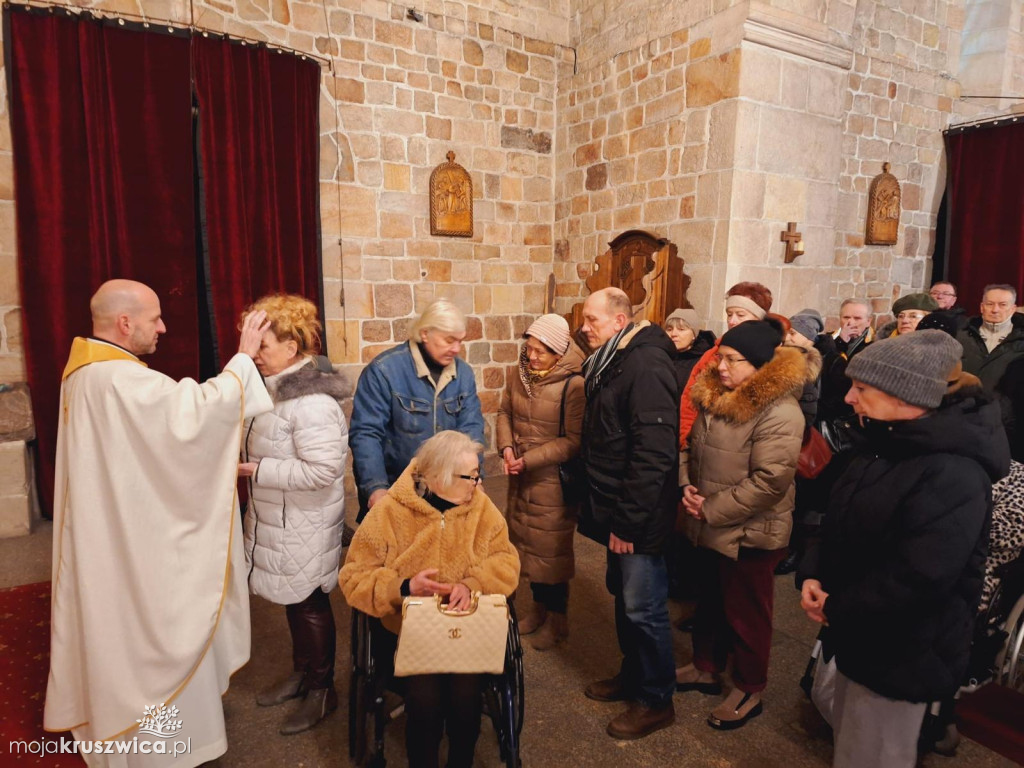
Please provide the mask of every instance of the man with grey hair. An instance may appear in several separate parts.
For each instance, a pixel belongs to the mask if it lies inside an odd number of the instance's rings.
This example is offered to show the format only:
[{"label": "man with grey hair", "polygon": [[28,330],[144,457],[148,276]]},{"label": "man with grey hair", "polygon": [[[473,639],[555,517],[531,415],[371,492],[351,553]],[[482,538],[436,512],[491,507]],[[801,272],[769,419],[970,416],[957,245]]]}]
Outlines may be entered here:
[{"label": "man with grey hair", "polygon": [[626,294],[615,287],[594,292],[584,303],[582,331],[594,352],[584,364],[586,404],[581,447],[590,487],[580,515],[579,531],[607,548],[606,585],[615,598],[616,631],[623,658],[617,676],[590,684],[584,694],[595,701],[629,701],[628,708],[608,723],[607,733],[615,739],[639,739],[674,722],[672,699],[676,679],[667,604],[668,578],[663,554],[673,531],[678,501],[678,391],[672,359],[676,347],[661,328],[646,321],[634,324],[632,306]]},{"label": "man with grey hair", "polygon": [[484,423],[472,368],[458,356],[467,333],[464,314],[450,301],[439,299],[430,304],[411,326],[408,341],[378,355],[362,372],[355,392],[349,439],[360,506],[358,520],[382,497],[408,465],[421,443],[444,429],[461,431],[479,443],[484,443]]},{"label": "man with grey hair", "polygon": [[964,370],[977,376],[990,393],[996,389],[1008,365],[1014,360],[1024,356],[1024,318],[1016,313],[1017,290],[1009,284],[992,284],[985,287],[980,307],[981,316],[971,318],[964,329],[956,336],[964,348],[963,364]]},{"label": "man with grey hair", "polygon": [[[984,288],[979,317],[972,317],[956,335],[963,347],[963,369],[979,378],[987,392],[996,396],[1002,410],[1003,424],[1012,445],[1017,446],[1018,442],[1014,402],[1020,398],[1015,391],[1022,380],[1019,361],[1024,360],[1024,317],[1016,312],[1017,290],[1010,284],[990,284]],[[1017,456],[1021,455],[1018,447]]]}]

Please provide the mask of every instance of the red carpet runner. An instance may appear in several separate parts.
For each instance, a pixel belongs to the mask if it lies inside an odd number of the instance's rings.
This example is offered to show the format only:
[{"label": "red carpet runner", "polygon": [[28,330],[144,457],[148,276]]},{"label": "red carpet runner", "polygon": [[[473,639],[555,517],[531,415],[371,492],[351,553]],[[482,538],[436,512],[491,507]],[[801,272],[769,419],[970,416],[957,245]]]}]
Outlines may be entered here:
[{"label": "red carpet runner", "polygon": [[[79,756],[71,754],[41,756],[37,751],[43,739],[55,745],[63,734],[47,734],[42,727],[44,698],[49,666],[50,582],[44,582],[0,590],[0,713],[0,766],[44,766],[48,768],[79,768],[85,764]],[[36,754],[12,754],[11,741],[35,742]]]}]

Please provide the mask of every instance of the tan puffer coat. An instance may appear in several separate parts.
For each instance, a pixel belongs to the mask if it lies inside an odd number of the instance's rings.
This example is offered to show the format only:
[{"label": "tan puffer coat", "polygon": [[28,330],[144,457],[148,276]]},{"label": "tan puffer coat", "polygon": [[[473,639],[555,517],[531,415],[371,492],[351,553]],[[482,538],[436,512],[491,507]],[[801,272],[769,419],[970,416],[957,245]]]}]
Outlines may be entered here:
[{"label": "tan puffer coat", "polygon": [[500,512],[479,485],[468,503],[441,512],[417,494],[415,481],[416,463],[415,458],[383,498],[370,510],[353,537],[345,562],[339,573],[340,587],[349,605],[371,616],[380,618],[385,627],[397,633],[401,625],[402,583],[425,569],[437,569],[436,581],[448,584],[463,583],[472,591],[510,596],[519,583],[519,558],[508,537],[508,529]]},{"label": "tan puffer coat", "polygon": [[723,386],[716,366],[706,368],[694,384],[692,398],[699,412],[686,449],[680,456],[680,485],[693,484],[704,497],[703,514],[707,520],[697,520],[686,514],[685,529],[693,543],[737,559],[740,546],[771,551],[786,546],[790,535],[795,494],[794,479],[805,423],[797,398],[809,376],[806,352],[796,347],[779,347],[773,359],[756,371],[752,377],[731,392]]},{"label": "tan puffer coat", "polygon": [[[526,473],[509,477],[509,492],[506,512],[512,541],[521,557],[523,575],[535,582],[549,584],[566,582],[574,576],[573,540],[578,509],[565,506],[557,466],[578,454],[585,403],[583,378],[579,375],[584,357],[574,342],[548,375],[534,381],[531,394],[527,392],[520,369],[509,369],[508,383],[496,421],[496,443],[500,453],[507,447],[513,447],[517,456],[525,459]],[[566,385],[565,437],[558,438],[562,392]]]}]

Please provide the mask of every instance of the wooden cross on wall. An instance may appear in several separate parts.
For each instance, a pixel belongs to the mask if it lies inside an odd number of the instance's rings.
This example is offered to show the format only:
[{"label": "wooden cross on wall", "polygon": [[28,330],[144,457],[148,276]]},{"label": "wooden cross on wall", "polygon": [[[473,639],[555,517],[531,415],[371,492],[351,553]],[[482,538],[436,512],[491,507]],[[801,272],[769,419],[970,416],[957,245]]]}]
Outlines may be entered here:
[{"label": "wooden cross on wall", "polygon": [[802,239],[802,233],[796,231],[797,222],[788,222],[786,230],[781,233],[780,240],[786,243],[785,258],[785,263],[792,263],[796,257],[804,254],[804,245]]}]

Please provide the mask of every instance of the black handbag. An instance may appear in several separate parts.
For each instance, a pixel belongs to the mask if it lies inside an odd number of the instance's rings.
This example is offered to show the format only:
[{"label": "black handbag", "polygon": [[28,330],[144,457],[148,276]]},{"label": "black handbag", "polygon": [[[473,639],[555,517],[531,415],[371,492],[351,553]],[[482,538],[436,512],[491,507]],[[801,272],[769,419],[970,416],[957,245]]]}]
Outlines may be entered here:
[{"label": "black handbag", "polygon": [[[558,465],[558,472],[562,490],[564,503],[571,506],[581,504],[586,496],[588,487],[584,463],[581,456],[577,453],[574,457]],[[573,376],[570,376],[565,382],[561,395],[558,438],[565,437],[565,405],[568,388]]]}]

